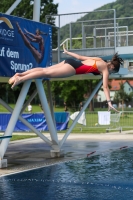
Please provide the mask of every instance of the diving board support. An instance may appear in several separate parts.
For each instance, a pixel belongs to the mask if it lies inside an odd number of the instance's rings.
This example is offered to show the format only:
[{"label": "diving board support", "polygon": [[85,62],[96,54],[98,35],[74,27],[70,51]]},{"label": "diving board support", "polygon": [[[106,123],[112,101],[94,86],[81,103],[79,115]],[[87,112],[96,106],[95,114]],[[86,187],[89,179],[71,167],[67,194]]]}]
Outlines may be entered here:
[{"label": "diving board support", "polygon": [[[30,96],[26,102],[23,106],[22,110],[21,111],[22,114],[23,112],[27,107],[29,104],[30,102],[31,104],[31,102],[35,97],[38,93],[37,90],[36,88],[34,91]],[[44,83],[46,81],[44,80],[41,82]]]},{"label": "diving board support", "polygon": [[12,5],[5,13],[5,14],[9,14],[9,16],[12,12],[22,0],[16,0]]},{"label": "diving board support", "polygon": [[33,13],[33,21],[35,21],[39,22],[40,20],[40,10],[41,4],[41,0],[34,0]]},{"label": "diving board support", "polygon": [[103,80],[101,79],[95,88],[86,102],[82,109],[77,116],[72,124],[69,128],[68,130],[62,139],[59,144],[60,148],[61,148],[64,143],[74,127],[81,116],[91,101],[98,90],[101,86],[103,82]]},{"label": "diving board support", "polygon": [[[24,124],[28,127],[30,127],[28,128],[32,130],[30,131],[32,131],[38,135],[41,139],[51,146],[52,146],[52,142],[39,131],[35,128],[33,128],[35,127],[26,120],[22,117],[21,116],[20,114],[18,118],[23,124]],[[10,112],[12,113],[13,111],[13,109],[1,99],[0,98],[0,103]]]},{"label": "diving board support", "polygon": [[[25,99],[29,88],[31,83],[31,80],[29,80],[25,82],[22,88],[19,96],[15,107],[14,109],[11,117],[6,130],[4,136],[11,136],[13,132],[15,125],[18,119],[19,115],[21,111],[21,109],[23,105]],[[3,159],[3,157],[5,153],[10,139],[9,138],[5,140],[2,140],[1,144],[0,145],[0,159]]]},{"label": "diving board support", "polygon": [[[25,81],[25,83],[23,85],[17,101],[14,110],[9,106],[1,99],[0,98],[0,103],[9,110],[12,114],[9,122],[7,128],[3,137],[10,136],[12,136],[13,131],[16,123],[18,119],[20,120],[34,132],[42,139],[51,146],[50,156],[53,157],[59,157],[64,154],[62,150],[60,150],[58,140],[56,128],[53,120],[51,114],[43,86],[42,81],[41,79],[36,79],[35,81],[37,89],[40,99],[44,112],[47,123],[51,138],[51,141],[46,137],[42,134],[36,129],[27,121],[23,118],[21,116],[21,109],[25,100],[27,94],[31,83],[31,80]],[[6,159],[3,159],[5,153],[10,139],[9,137],[5,139],[7,140],[2,140],[0,144],[0,168],[7,166],[6,161],[7,163]],[[4,165],[3,163],[4,161]]]},{"label": "diving board support", "polygon": [[7,166],[7,159],[1,159],[0,157],[0,168],[6,168]]},{"label": "diving board support", "polygon": [[47,82],[48,96],[50,105],[50,109],[52,117],[54,124],[55,128],[56,126],[55,118],[54,114],[53,103],[52,98],[51,91],[50,87],[51,89],[51,85],[49,80],[45,81]]},{"label": "diving board support", "polygon": [[29,98],[23,106],[22,110],[21,108],[21,113],[23,113],[23,112],[31,102],[37,94],[37,89],[35,90],[34,91],[30,96]]},{"label": "diving board support", "polygon": [[[7,159],[0,159],[0,168],[6,168],[7,166]],[[4,139],[11,138],[13,136],[0,136],[0,141]]]},{"label": "diving board support", "polygon": [[46,119],[50,134],[53,146],[52,144],[52,148],[56,150],[56,149],[59,150],[58,140],[57,133],[55,127],[50,111],[48,103],[46,97],[43,86],[42,81],[41,79],[36,79],[35,81],[39,97],[41,102],[42,108],[43,108]]}]

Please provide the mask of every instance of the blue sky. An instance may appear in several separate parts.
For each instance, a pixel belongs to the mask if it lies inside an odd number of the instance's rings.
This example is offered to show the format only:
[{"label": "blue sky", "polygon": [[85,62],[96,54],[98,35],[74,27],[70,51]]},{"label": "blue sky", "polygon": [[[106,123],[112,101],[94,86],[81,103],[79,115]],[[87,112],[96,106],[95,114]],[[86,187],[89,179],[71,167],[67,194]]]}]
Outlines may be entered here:
[{"label": "blue sky", "polygon": [[115,0],[55,0],[52,2],[57,3],[59,3],[58,10],[58,14],[73,13],[82,12],[86,12],[93,11],[93,10],[98,8],[106,4],[113,2],[115,2]]}]

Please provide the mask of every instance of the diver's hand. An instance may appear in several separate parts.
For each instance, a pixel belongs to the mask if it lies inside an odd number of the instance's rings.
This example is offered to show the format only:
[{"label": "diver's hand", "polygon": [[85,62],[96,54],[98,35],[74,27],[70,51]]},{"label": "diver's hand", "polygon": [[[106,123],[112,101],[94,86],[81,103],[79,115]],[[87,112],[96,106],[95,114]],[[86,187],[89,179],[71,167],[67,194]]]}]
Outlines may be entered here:
[{"label": "diver's hand", "polygon": [[108,110],[109,112],[112,108],[115,112],[119,112],[118,113],[120,112],[112,106],[111,102],[108,102]]},{"label": "diver's hand", "polygon": [[64,43],[63,46],[63,53],[66,54],[69,52],[66,50]]}]

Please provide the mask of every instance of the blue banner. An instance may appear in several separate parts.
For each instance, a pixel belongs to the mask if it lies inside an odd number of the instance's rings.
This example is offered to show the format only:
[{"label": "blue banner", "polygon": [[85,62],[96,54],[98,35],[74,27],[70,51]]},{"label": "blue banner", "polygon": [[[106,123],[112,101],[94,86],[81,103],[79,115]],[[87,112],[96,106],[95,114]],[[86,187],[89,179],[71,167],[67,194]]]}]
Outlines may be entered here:
[{"label": "blue banner", "polygon": [[0,13],[0,76],[9,77],[13,76],[16,72],[21,72],[37,67],[46,67],[52,65],[52,27],[49,25],[21,18]]},{"label": "blue banner", "polygon": [[[37,130],[42,131],[48,131],[48,128],[47,123],[45,117],[43,113],[32,113],[30,114],[22,114],[22,117],[35,127]],[[69,120],[69,113],[67,112],[56,112],[58,113],[54,113],[55,117],[56,125],[56,129],[59,131],[67,129]],[[11,115],[10,113],[1,113],[0,116],[0,131],[5,131],[9,122]],[[15,126],[14,131],[31,131],[30,129],[19,120],[18,120]]]}]

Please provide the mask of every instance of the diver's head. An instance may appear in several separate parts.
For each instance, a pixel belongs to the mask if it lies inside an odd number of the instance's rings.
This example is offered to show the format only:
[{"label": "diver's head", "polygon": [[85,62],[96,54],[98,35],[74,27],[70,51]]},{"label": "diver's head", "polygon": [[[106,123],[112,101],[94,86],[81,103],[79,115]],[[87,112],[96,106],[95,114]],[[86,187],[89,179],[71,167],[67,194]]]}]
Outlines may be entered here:
[{"label": "diver's head", "polygon": [[109,69],[110,73],[117,73],[119,71],[121,63],[122,65],[123,63],[123,59],[119,57],[118,53],[115,53],[114,56],[113,55],[111,62],[110,60]]}]

